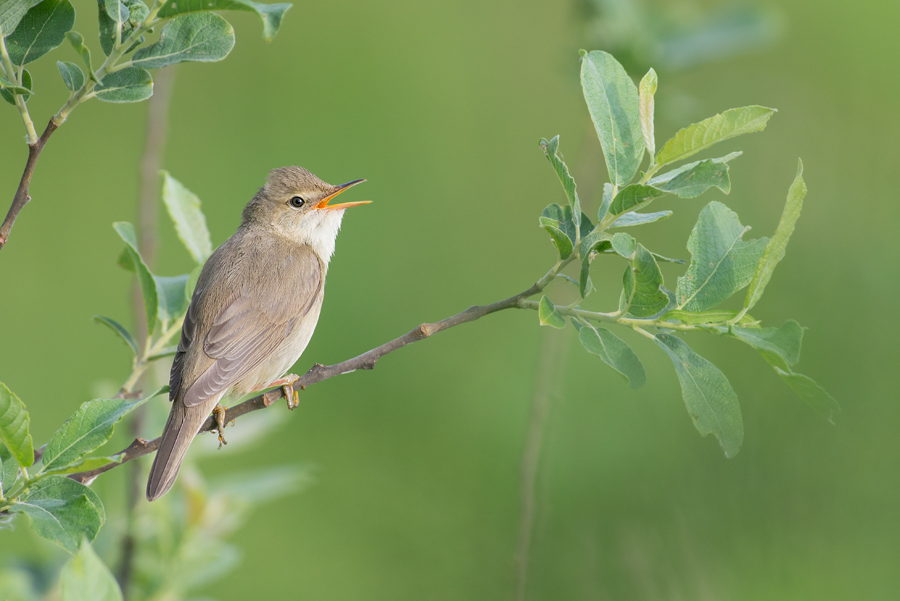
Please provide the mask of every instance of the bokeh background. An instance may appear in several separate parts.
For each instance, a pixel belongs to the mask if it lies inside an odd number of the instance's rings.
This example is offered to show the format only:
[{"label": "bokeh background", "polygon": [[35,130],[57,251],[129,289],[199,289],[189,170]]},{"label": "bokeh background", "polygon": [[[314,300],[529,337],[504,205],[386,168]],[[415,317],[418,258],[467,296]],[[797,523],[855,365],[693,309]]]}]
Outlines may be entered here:
[{"label": "bokeh background", "polygon": [[[755,316],[774,326],[791,317],[809,327],[799,369],[827,388],[844,408],[833,426],[799,402],[754,351],[729,340],[690,335],[687,342],[725,371],[741,399],[746,435],[740,455],[727,461],[713,438],[700,438],[687,415],[669,359],[652,345],[630,336],[648,372],[648,385],[636,392],[580,347],[572,330],[546,332],[532,312],[506,311],[390,354],[374,370],[335,378],[306,390],[297,412],[272,407],[282,425],[248,452],[230,446],[198,465],[207,478],[289,462],[312,466],[310,486],[258,508],[230,539],[243,558],[192,594],[211,599],[516,599],[522,456],[536,392],[548,390],[525,599],[896,599],[900,594],[897,353],[898,328],[891,303],[896,296],[898,204],[894,201],[900,102],[898,4],[793,0],[745,6],[743,16],[719,2],[528,2],[461,0],[440,2],[296,2],[274,43],[264,44],[254,15],[230,13],[239,43],[225,62],[178,67],[163,166],[202,198],[215,245],[235,231],[241,209],[272,167],[299,163],[332,183],[366,177],[350,197],[376,202],[348,213],[331,268],[319,330],[295,370],[340,361],[430,321],[522,291],[552,265],[555,252],[536,222],[542,208],[564,196],[538,145],[539,137],[561,134],[562,150],[580,182],[584,203],[594,210],[605,169],[578,84],[579,48],[613,50],[637,79],[652,63],[659,73],[657,145],[680,127],[731,107],[758,104],[779,108],[766,131],[719,144],[715,157],[740,148],[728,203],[759,236],[773,232],[800,156],[810,190],[799,226]],[[32,197],[0,259],[0,378],[28,404],[35,440],[43,442],[80,403],[120,383],[130,370],[125,347],[89,318],[96,313],[130,321],[130,275],[115,264],[122,245],[109,224],[134,219],[147,106],[90,103],[79,108],[46,147],[32,185]],[[659,200],[676,216],[633,232],[659,253],[686,258],[685,242],[701,206],[724,197],[715,189],[697,200]],[[65,554],[20,525],[0,534],[0,564],[58,567]],[[0,188],[11,199],[26,154],[17,113],[8,105],[0,111]],[[37,88],[29,107],[41,125],[66,99],[50,56],[32,68]],[[161,212],[158,272],[170,276],[190,270],[190,261]],[[123,502],[127,471],[119,468],[94,483],[108,507],[111,533]],[[95,6],[76,0],[77,29],[94,40]],[[621,267],[594,275],[606,298],[614,297]],[[115,567],[117,541],[97,545]],[[62,46],[51,57],[76,61],[74,50]]]}]

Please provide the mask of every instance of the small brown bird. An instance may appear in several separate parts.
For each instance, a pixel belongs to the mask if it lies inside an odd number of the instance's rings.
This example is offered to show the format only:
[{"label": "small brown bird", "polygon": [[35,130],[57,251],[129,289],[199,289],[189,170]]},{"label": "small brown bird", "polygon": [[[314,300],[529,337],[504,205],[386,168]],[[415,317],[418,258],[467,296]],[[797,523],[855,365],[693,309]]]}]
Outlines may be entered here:
[{"label": "small brown bird", "polygon": [[296,397],[289,388],[297,376],[280,377],[296,362],[308,344],[318,321],[323,299],[325,278],[345,209],[371,202],[363,201],[329,205],[329,200],[365,179],[332,186],[301,167],[284,167],[271,171],[265,184],[245,207],[239,230],[213,253],[203,268],[187,311],[170,376],[170,399],[173,404],[149,477],[146,494],[151,502],[171,489],[189,445],[208,416],[223,398],[239,396],[282,384],[291,409],[297,404]]}]

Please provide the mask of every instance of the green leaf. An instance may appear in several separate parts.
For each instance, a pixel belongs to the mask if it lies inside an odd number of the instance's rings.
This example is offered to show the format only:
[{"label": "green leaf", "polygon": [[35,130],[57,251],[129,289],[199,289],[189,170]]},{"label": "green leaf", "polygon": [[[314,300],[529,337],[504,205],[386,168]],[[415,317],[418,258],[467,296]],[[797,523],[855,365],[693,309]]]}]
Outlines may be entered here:
[{"label": "green leaf", "polygon": [[656,158],[656,164],[663,165],[682,160],[708,148],[714,144],[747,133],[762,131],[775,110],[760,106],[750,106],[731,109],[681,130],[663,146]]},{"label": "green leaf", "polygon": [[104,467],[113,463],[119,463],[121,460],[121,455],[116,455],[111,457],[86,457],[69,464],[51,469],[46,471],[41,471],[43,475],[56,474],[63,475],[89,471]]},{"label": "green leaf", "polygon": [[44,451],[42,472],[48,472],[72,464],[104,444],[111,438],[116,425],[122,418],[126,414],[147,400],[130,401],[122,399],[96,399],[83,403],[73,415],[60,427],[47,444]]},{"label": "green leaf", "polygon": [[611,223],[609,227],[629,227],[641,225],[654,222],[665,219],[672,215],[673,211],[663,211],[652,213],[641,213],[631,212],[623,215]]},{"label": "green leaf", "polygon": [[223,18],[217,14],[204,12],[187,14],[175,17],[162,28],[159,41],[147,47],[138,49],[131,62],[136,66],[151,69],[187,61],[209,62],[221,60],[227,56],[233,47],[235,41],[233,27]]},{"label": "green leaf", "polygon": [[141,0],[123,0],[130,13],[128,21],[131,29],[142,24],[145,21],[149,14],[149,9],[145,3]]},{"label": "green leaf", "polygon": [[19,95],[29,95],[33,92],[29,88],[24,86],[20,86],[16,83],[8,80],[0,76],[0,89],[9,90],[12,94]]},{"label": "green leaf", "polygon": [[589,294],[595,290],[592,282],[590,278],[590,269],[591,257],[585,257],[582,261],[579,276],[578,286],[580,295],[582,299],[586,298]]},{"label": "green leaf", "polygon": [[611,248],[611,236],[605,232],[592,232],[581,239],[580,251],[580,255],[582,262],[578,284],[581,297],[584,298],[593,290],[593,286],[589,277],[590,264],[593,259],[592,253],[597,252],[601,252]]},{"label": "green leaf", "polygon": [[34,461],[34,451],[32,438],[29,431],[30,423],[30,417],[23,403],[4,383],[0,382],[0,440],[6,447],[15,459],[19,466],[26,468],[32,465]]},{"label": "green leaf", "polygon": [[130,12],[126,5],[120,0],[102,0],[103,6],[107,15],[116,23],[124,23],[128,21],[130,16]]},{"label": "green leaf", "polygon": [[263,36],[266,41],[270,41],[275,37],[287,10],[293,6],[289,3],[267,4],[254,2],[247,0],[184,0],[165,4],[159,13],[159,17],[164,18],[184,13],[214,10],[234,10],[255,12],[261,18],[263,25]]},{"label": "green leaf", "polygon": [[92,67],[91,56],[89,48],[85,45],[83,36],[79,33],[74,31],[66,32],[66,38],[82,58],[83,61],[88,70],[88,77],[92,80],[96,82],[97,80]]},{"label": "green leaf", "polygon": [[589,353],[599,356],[603,362],[607,364],[624,377],[632,389],[637,389],[643,386],[646,381],[645,371],[639,359],[628,344],[604,328],[591,326],[581,328],[579,332],[579,341]]},{"label": "green leaf", "polygon": [[735,152],[723,157],[704,160],[688,164],[651,179],[648,184],[659,189],[676,195],[682,198],[695,198],[711,187],[716,187],[726,194],[730,192],[731,184],[727,162],[741,155],[741,152]]},{"label": "green leaf", "polygon": [[644,185],[634,184],[625,187],[616,195],[612,202],[607,216],[605,221],[612,221],[623,214],[640,209],[648,205],[657,198],[667,193],[654,187]]},{"label": "green leaf", "polygon": [[146,315],[148,332],[153,332],[156,324],[159,301],[156,284],[153,275],[147,267],[140,255],[133,225],[127,222],[115,222],[113,227],[126,244],[126,252],[132,268],[136,272],[143,297]]},{"label": "green leaf", "polygon": [[[127,39],[149,14],[149,10],[141,0],[125,0],[121,2],[114,0],[100,1],[98,14],[99,22],[99,42],[102,50],[108,57],[116,46],[118,33],[118,40],[124,43]],[[126,50],[126,54],[134,49],[145,40],[142,35],[138,41],[133,44]]]},{"label": "green leaf", "polygon": [[6,44],[11,62],[16,66],[20,66],[36,60],[50,51],[62,44],[66,33],[72,29],[75,19],[75,12],[69,0],[43,0],[34,6],[25,14],[16,30],[6,38]]},{"label": "green leaf", "polygon": [[561,206],[554,203],[545,208],[539,220],[539,225],[549,233],[557,248],[562,259],[568,258],[572,254],[576,240],[576,233],[580,228],[580,236],[585,239],[593,229],[593,225],[588,217],[582,213],[580,221],[580,226],[576,226],[573,217],[572,209],[569,205]]},{"label": "green leaf", "polygon": [[693,257],[685,275],[678,278],[676,293],[678,308],[693,311],[702,311],[714,307],[748,285],[768,239],[764,238],[748,241],[740,239],[748,229],[741,225],[737,215],[723,204],[713,201],[702,210],[686,246]]},{"label": "green leaf", "polygon": [[745,309],[749,310],[760,300],[776,266],[784,256],[786,247],[793,232],[801,211],[804,198],[807,192],[807,188],[802,176],[803,167],[802,161],[798,161],[798,171],[788,193],[786,204],[778,226],[774,235],[765,247],[750,284],[744,304]]},{"label": "green leaf", "polygon": [[202,212],[200,199],[164,170],[160,172],[163,177],[163,200],[176,229],[178,236],[193,258],[197,263],[202,264],[209,257],[213,250],[204,214]]},{"label": "green leaf", "polygon": [[0,493],[5,493],[10,491],[18,478],[19,472],[19,467],[18,463],[4,443],[0,442]]},{"label": "green leaf", "polygon": [[669,304],[669,298],[663,289],[663,278],[655,259],[647,249],[634,241],[632,237],[626,234],[618,233],[612,238],[612,248],[619,254],[629,259],[632,264],[626,269],[623,279],[623,290],[620,300],[620,310],[639,318],[650,317],[664,310]]},{"label": "green leaf", "polygon": [[574,219],[575,227],[580,226],[581,208],[576,189],[576,185],[567,167],[558,151],[559,141],[558,135],[548,142],[548,140],[542,138],[540,142],[540,146],[551,165],[554,169],[562,185],[568,199]]},{"label": "green leaf", "polygon": [[[120,26],[108,13],[104,2],[99,2],[98,11],[98,22],[99,20],[98,33],[99,41],[102,52],[108,57],[115,47],[117,39],[117,32],[121,26],[122,34],[127,34],[130,24],[124,24]],[[126,39],[123,35],[122,40]]]},{"label": "green leaf", "polygon": [[671,335],[661,333],[656,335],[656,342],[669,356],[673,363],[680,383],[684,400],[696,428],[704,436],[711,432],[716,436],[727,457],[732,457],[738,453],[743,440],[743,429],[741,413],[737,397],[726,377],[717,367],[696,353],[681,339]]},{"label": "green leaf", "polygon": [[186,311],[190,300],[186,298],[185,290],[189,279],[189,274],[183,274],[183,275],[171,277],[153,276],[157,291],[159,302],[158,315],[160,320],[164,322],[169,321],[178,317]]},{"label": "green leaf", "polygon": [[582,237],[579,249],[580,255],[583,259],[588,257],[590,253],[595,251],[599,252],[603,252],[611,248],[611,244],[612,236],[605,232],[592,232]]},{"label": "green leaf", "polygon": [[770,327],[766,328],[749,328],[738,326],[730,327],[730,334],[759,351],[769,364],[786,372],[790,372],[792,367],[799,361],[803,333],[804,329],[795,320],[788,320],[779,328]]},{"label": "green leaf", "polygon": [[840,412],[840,408],[837,402],[829,393],[819,386],[816,382],[804,375],[796,373],[783,371],[775,367],[776,371],[799,397],[811,407],[825,417],[829,422],[833,422],[833,417]]},{"label": "green leaf", "polygon": [[137,342],[131,333],[122,325],[118,322],[109,318],[103,316],[95,315],[92,319],[107,326],[114,332],[121,337],[124,342],[130,347],[135,356],[139,355],[138,345]]},{"label": "green leaf", "polygon": [[799,360],[804,329],[795,320],[789,320],[779,328],[749,328],[737,326],[720,328],[723,333],[729,333],[756,349],[800,398],[830,421],[840,409],[837,403],[827,392],[806,376],[792,372],[792,368]]},{"label": "green leaf", "polygon": [[603,150],[610,180],[616,186],[620,188],[626,185],[636,174],[644,154],[644,140],[642,135],[638,92],[633,82],[624,69],[609,53],[599,51],[582,54],[581,81],[586,102]]},{"label": "green leaf", "polygon": [[144,69],[132,66],[106,75],[100,83],[94,89],[94,93],[99,100],[112,103],[120,103],[137,102],[145,100],[151,96],[153,91],[153,84],[151,74]]},{"label": "green leaf", "polygon": [[614,186],[609,183],[604,183],[601,204],[598,210],[598,221],[602,223],[607,215],[613,199]]},{"label": "green leaf", "polygon": [[32,88],[33,84],[31,74],[27,69],[23,69],[21,86],[15,83],[0,77],[0,96],[10,104],[15,105],[15,96],[20,94],[23,98],[27,102],[33,93]]},{"label": "green leaf", "polygon": [[559,329],[564,329],[566,323],[564,317],[558,313],[554,305],[545,294],[540,300],[538,313],[539,319],[541,325],[547,325]]},{"label": "green leaf", "polygon": [[569,237],[558,228],[548,224],[542,223],[541,227],[550,234],[551,239],[558,251],[559,257],[561,259],[565,259],[572,255],[573,249],[573,244]]},{"label": "green leaf", "polygon": [[85,542],[81,544],[81,548],[77,555],[63,567],[60,578],[62,591],[62,601],[122,601],[123,597],[120,587],[110,570],[93,550],[90,544]]},{"label": "green leaf", "polygon": [[657,89],[658,80],[656,73],[651,67],[639,84],[639,107],[641,122],[641,128],[645,146],[651,157],[655,154],[654,125],[654,96]]},{"label": "green leaf", "polygon": [[624,233],[616,233],[611,240],[611,246],[614,251],[621,256],[628,259],[632,259],[635,251],[636,240],[631,235]]},{"label": "green leaf", "polygon": [[32,529],[39,535],[59,545],[75,555],[84,540],[93,541],[105,520],[105,511],[99,497],[88,487],[64,476],[58,475],[51,475],[30,486],[26,493],[17,500],[8,510],[13,513],[24,513],[30,517]]},{"label": "green leaf", "polygon": [[32,4],[32,0],[0,0],[0,29],[4,38],[14,32],[22,18],[28,11]]},{"label": "green leaf", "polygon": [[70,62],[57,61],[57,66],[66,87],[72,92],[74,92],[81,88],[84,84],[85,79],[84,74],[78,66]]},{"label": "green leaf", "polygon": [[[738,311],[716,310],[698,312],[679,310],[672,310],[664,314],[661,319],[664,321],[671,320],[677,320],[687,324],[700,325],[726,323],[738,316]],[[748,326],[757,322],[754,318],[748,315],[744,315],[740,321],[740,323]]]}]

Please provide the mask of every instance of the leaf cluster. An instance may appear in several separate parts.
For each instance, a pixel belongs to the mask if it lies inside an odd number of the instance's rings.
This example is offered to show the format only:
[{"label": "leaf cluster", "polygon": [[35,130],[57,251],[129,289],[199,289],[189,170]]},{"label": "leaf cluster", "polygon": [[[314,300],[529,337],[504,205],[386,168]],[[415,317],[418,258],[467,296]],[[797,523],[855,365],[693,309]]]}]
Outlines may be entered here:
[{"label": "leaf cluster", "polygon": [[[122,454],[93,456],[94,452],[111,439],[116,425],[129,413],[149,399],[169,391],[167,386],[137,399],[132,390],[141,375],[154,361],[173,354],[176,348],[166,346],[180,329],[190,298],[191,274],[167,277],[156,275],[148,269],[138,249],[132,224],[121,222],[113,226],[125,244],[119,263],[136,274],[144,300],[148,336],[145,344],[140,345],[133,334],[119,322],[109,317],[95,316],[97,322],[107,326],[124,342],[133,355],[132,371],[117,398],[91,400],[82,404],[37,453],[30,432],[30,418],[25,405],[4,383],[0,384],[0,512],[13,515],[23,513],[29,516],[32,528],[41,535],[75,554],[84,541],[93,541],[105,520],[104,504],[88,486],[65,476],[100,468],[123,460]],[[211,252],[212,247],[198,198],[166,172],[162,172],[164,203],[186,248],[197,263],[195,275]],[[40,464],[35,469],[36,456]]]},{"label": "leaf cluster", "polygon": [[[235,44],[234,28],[215,11],[235,10],[256,13],[262,21],[264,39],[271,42],[291,4],[266,4],[245,0],[190,0],[184,1],[156,0],[148,5],[142,0],[98,0],[99,42],[100,53],[91,51],[82,35],[74,30],[76,13],[70,0],[0,0],[0,94],[9,103],[18,106],[29,133],[29,144],[37,141],[25,103],[34,93],[34,80],[25,65],[34,62],[67,41],[79,56],[82,64],[59,60],[57,66],[63,83],[69,93],[68,101],[53,118],[58,126],[77,105],[92,98],[114,103],[137,102],[149,98],[153,92],[153,81],[150,70],[188,61],[207,62],[223,60]],[[157,31],[156,41],[149,41]]]},{"label": "leaf cluster", "polygon": [[[69,477],[124,461],[125,452],[107,456],[96,452],[112,438],[116,425],[127,415],[150,399],[168,392],[167,386],[146,395],[131,392],[139,377],[152,363],[176,352],[170,341],[179,331],[200,269],[213,250],[199,198],[167,172],[163,171],[162,198],[180,239],[196,265],[192,273],[169,277],[151,273],[138,249],[132,224],[123,222],[112,224],[125,245],[118,264],[135,273],[144,300],[148,339],[142,346],[127,328],[112,318],[95,315],[94,320],[108,327],[133,354],[133,368],[118,397],[85,401],[37,453],[30,431],[30,418],[24,402],[4,384],[0,382],[0,514],[9,520],[22,513],[28,516],[31,529],[75,555],[62,570],[61,581],[63,599],[123,599],[118,583],[91,546],[106,520],[104,505],[89,485]],[[238,549],[223,542],[241,523],[254,505],[297,491],[309,479],[306,468],[284,465],[237,475],[207,485],[199,475],[179,480],[191,499],[189,507],[168,496],[141,515],[142,525],[137,530],[139,560],[130,598],[151,598],[187,592],[226,573],[240,559]],[[234,438],[243,439],[242,450],[271,430],[278,421],[262,416],[246,420]]]},{"label": "leaf cluster", "polygon": [[[585,349],[624,377],[632,388],[640,388],[647,378],[640,360],[627,343],[600,324],[626,326],[653,340],[672,360],[690,417],[701,434],[714,433],[728,457],[737,453],[744,438],[738,398],[722,371],[696,353],[675,333],[691,331],[713,333],[733,338],[755,348],[801,398],[829,419],[839,410],[835,401],[812,380],[792,370],[799,359],[803,328],[791,319],[779,328],[764,327],[747,313],[757,304],[793,232],[806,192],[801,163],[789,191],[782,219],[772,238],[743,239],[748,230],[733,211],[720,202],[712,200],[702,210],[686,244],[692,258],[673,291],[666,288],[659,262],[684,263],[652,252],[631,234],[617,230],[659,221],[670,216],[673,211],[643,212],[650,204],[666,196],[690,200],[715,187],[726,195],[731,191],[730,163],[742,154],[738,150],[722,156],[676,165],[719,143],[747,133],[762,131],[775,110],[757,105],[731,109],[681,129],[656,152],[653,111],[659,78],[651,68],[637,86],[614,57],[602,51],[582,52],[581,81],[586,103],[603,152],[610,181],[605,186],[595,223],[584,213],[574,180],[559,151],[559,136],[539,143],[564,189],[566,204],[549,204],[538,219],[557,251],[558,262],[548,275],[556,275],[571,262],[578,265],[578,278],[561,277],[578,288],[579,301],[568,305],[555,305],[546,294],[538,302],[524,301],[521,306],[538,310],[540,324],[563,329],[571,320]],[[590,264],[600,256],[618,257],[626,262],[617,310],[609,312],[589,311],[580,306],[593,290]],[[721,304],[745,288],[749,288],[741,308],[735,311],[720,309]],[[640,171],[646,154],[650,158],[644,171]]]}]

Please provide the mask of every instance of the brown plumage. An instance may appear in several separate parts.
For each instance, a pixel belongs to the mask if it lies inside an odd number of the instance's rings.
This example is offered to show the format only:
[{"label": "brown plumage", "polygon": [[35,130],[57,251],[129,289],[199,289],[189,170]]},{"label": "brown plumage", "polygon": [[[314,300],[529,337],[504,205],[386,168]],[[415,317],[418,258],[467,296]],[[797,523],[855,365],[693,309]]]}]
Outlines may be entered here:
[{"label": "brown plumage", "polygon": [[213,253],[203,267],[188,310],[170,376],[170,399],[173,404],[148,480],[147,497],[151,501],[164,495],[173,485],[187,449],[203,422],[221,399],[240,396],[264,388],[284,374],[301,355],[313,333],[321,309],[325,277],[344,209],[364,202],[327,205],[330,199],[361,180],[333,187],[300,167],[287,167],[271,171],[267,182],[244,209],[242,223],[237,232]]}]

